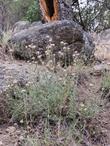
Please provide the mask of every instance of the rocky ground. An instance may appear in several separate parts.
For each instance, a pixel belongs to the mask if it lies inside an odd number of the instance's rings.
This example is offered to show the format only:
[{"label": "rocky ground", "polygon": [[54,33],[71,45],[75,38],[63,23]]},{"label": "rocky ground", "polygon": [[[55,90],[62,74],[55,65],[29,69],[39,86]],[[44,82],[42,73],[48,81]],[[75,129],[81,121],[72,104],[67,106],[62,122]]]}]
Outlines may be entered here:
[{"label": "rocky ground", "polygon": [[[83,69],[79,69],[79,67],[74,67],[67,69],[70,70],[74,73],[74,72],[79,74],[79,78],[78,83],[79,84],[78,92],[79,102],[83,102],[91,98],[97,99],[101,98],[102,92],[103,91],[100,91],[102,80],[103,75],[104,71],[110,71],[110,61],[108,56],[110,55],[110,48],[106,50],[109,51],[105,54],[104,55],[102,50],[101,52],[101,45],[100,48],[98,43],[97,48],[96,57],[99,59],[102,52],[101,60],[102,59],[101,63],[95,64],[91,66],[86,66],[83,71]],[[3,48],[1,46],[0,61],[0,96],[2,95],[1,93],[3,92],[13,84],[17,82],[22,85],[29,81],[33,81],[37,77],[36,75],[41,69],[41,72],[45,70],[45,68],[42,69],[40,66],[36,68],[36,64],[23,61],[19,61],[15,60],[4,52]],[[103,102],[104,107],[102,111],[95,117],[89,126],[93,125],[91,126],[97,125],[97,128],[101,129],[101,133],[97,136],[93,136],[94,142],[93,144],[89,143],[85,138],[85,142],[84,146],[110,146],[110,104],[108,99],[104,99]],[[25,130],[21,128],[15,123],[13,124],[9,123],[4,125],[0,125],[0,146],[20,146],[19,141],[23,139],[23,137],[26,132]],[[74,142],[74,146],[77,146],[76,145]],[[90,142],[91,140],[92,142],[92,136],[91,138]],[[70,146],[73,146],[71,143]]]},{"label": "rocky ground", "polygon": [[[86,69],[83,73],[82,70],[79,75],[79,82],[78,97],[79,97],[78,101],[80,102],[84,102],[91,98],[96,98],[96,100],[100,98],[102,93],[103,92],[100,92],[102,77],[101,79],[101,74],[103,67],[104,66],[99,65],[92,68],[92,69],[88,67]],[[29,67],[30,69],[30,64],[22,62],[5,62],[4,60],[3,64],[0,64],[1,69],[0,72],[0,80],[1,84],[0,89],[2,91],[6,89],[10,83],[18,81],[18,82],[22,80],[23,81],[25,76],[29,77],[32,72],[30,73]],[[110,111],[110,104],[108,103],[106,104],[105,105],[103,111],[96,116],[98,117],[93,118],[93,120],[90,125],[100,127],[102,133],[95,137],[93,136],[94,142],[95,143],[91,145],[90,143],[86,142],[87,143],[83,145],[86,146],[109,146],[110,144],[110,115],[109,117]],[[20,128],[16,123],[14,124],[8,123],[8,124],[0,126],[0,145],[3,146],[19,146],[19,141],[23,140],[23,136],[25,135],[26,131]],[[106,66],[109,68],[110,70],[110,66]],[[73,146],[73,143],[72,145],[69,146]]]}]

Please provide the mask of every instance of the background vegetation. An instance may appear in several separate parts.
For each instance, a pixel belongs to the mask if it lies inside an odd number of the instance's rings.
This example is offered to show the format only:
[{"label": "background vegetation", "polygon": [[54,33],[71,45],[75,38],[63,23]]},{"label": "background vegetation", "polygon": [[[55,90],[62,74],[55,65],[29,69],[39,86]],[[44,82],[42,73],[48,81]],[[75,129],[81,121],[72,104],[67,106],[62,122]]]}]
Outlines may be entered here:
[{"label": "background vegetation", "polygon": [[26,19],[30,21],[33,21],[38,20],[39,16],[38,16],[39,14],[38,5],[37,1],[33,0],[0,0],[0,29],[5,30],[9,29],[14,23],[20,20],[26,20]]},{"label": "background vegetation", "polygon": [[[73,13],[75,22],[76,21],[82,25],[84,29],[92,31],[100,31],[104,29],[110,28],[110,0],[71,0],[70,1],[66,0],[65,1],[65,2],[73,7]],[[0,0],[0,28],[3,30],[5,30],[11,26],[16,22],[19,20],[23,20],[26,19],[32,22],[32,21],[36,21],[40,19],[39,10],[38,0]]]}]

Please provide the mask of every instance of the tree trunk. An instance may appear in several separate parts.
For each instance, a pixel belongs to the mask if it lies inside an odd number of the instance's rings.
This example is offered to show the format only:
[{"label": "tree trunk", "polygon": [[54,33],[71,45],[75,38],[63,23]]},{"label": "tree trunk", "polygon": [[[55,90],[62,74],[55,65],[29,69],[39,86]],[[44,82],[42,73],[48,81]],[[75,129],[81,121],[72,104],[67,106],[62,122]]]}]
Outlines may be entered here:
[{"label": "tree trunk", "polygon": [[69,20],[73,20],[73,12],[71,7],[64,2],[64,0],[39,0],[40,8],[42,13],[43,19],[45,22],[49,22],[57,20],[62,20],[66,19]]}]

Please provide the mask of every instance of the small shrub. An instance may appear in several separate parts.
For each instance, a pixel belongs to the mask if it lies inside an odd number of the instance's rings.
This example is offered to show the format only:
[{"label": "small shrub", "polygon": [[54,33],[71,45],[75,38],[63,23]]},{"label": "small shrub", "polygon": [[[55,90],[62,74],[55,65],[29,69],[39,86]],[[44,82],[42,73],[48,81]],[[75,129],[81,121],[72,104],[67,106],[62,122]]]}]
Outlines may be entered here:
[{"label": "small shrub", "polygon": [[[10,112],[13,118],[14,119],[19,121],[23,119],[24,121],[28,120],[29,117],[31,121],[33,119],[37,116],[41,114],[43,116],[49,119],[54,119],[58,120],[59,117],[60,119],[61,114],[68,115],[70,114],[65,112],[67,111],[63,111],[64,109],[66,110],[66,107],[69,106],[67,102],[70,102],[70,108],[72,108],[71,111],[72,113],[73,107],[75,110],[74,97],[74,87],[71,82],[70,79],[66,78],[63,80],[59,81],[59,79],[51,76],[52,77],[44,77],[39,80],[39,82],[36,82],[36,84],[28,86],[24,88],[23,89],[18,86],[14,87],[10,90],[9,99],[9,104]],[[64,112],[66,113],[61,113]],[[70,101],[71,99],[71,103]]]},{"label": "small shrub", "polygon": [[1,41],[3,46],[8,45],[8,41],[11,37],[12,33],[9,29],[9,31],[3,32],[3,36]]},{"label": "small shrub", "polygon": [[39,140],[38,142],[37,139],[29,136],[26,137],[28,138],[25,138],[24,142],[21,143],[21,146],[40,146]]},{"label": "small shrub", "polygon": [[106,89],[104,88],[109,89],[110,89],[110,74],[109,73],[105,73],[103,77],[102,84],[102,88]]},{"label": "small shrub", "polygon": [[34,2],[28,9],[26,19],[31,22],[40,20],[40,14],[39,10],[40,12],[39,8],[38,1],[34,1]]},{"label": "small shrub", "polygon": [[24,87],[15,86],[11,88],[8,94],[8,108],[11,116],[13,120],[28,126],[30,124],[35,126],[35,122],[36,124],[37,133],[38,133],[37,137],[33,138],[32,136],[26,136],[26,138],[22,146],[27,145],[32,146],[43,145],[47,146],[51,145],[55,146],[58,145],[67,146],[73,139],[80,143],[84,141],[83,140],[84,133],[89,135],[90,137],[92,132],[88,132],[89,130],[92,131],[88,128],[87,130],[87,124],[88,126],[87,120],[91,120],[99,111],[99,107],[96,101],[88,102],[87,104],[79,105],[76,98],[75,88],[74,81],[74,77],[68,75],[61,77],[57,74],[54,73],[50,74],[48,73],[50,72],[40,74],[35,82],[35,84],[28,84]]},{"label": "small shrub", "polygon": [[88,118],[93,118],[100,110],[99,104],[101,104],[99,102],[101,101],[95,100],[90,100],[85,104],[81,104],[80,107],[80,112],[83,117]]},{"label": "small shrub", "polygon": [[106,72],[103,77],[102,82],[102,87],[101,85],[102,93],[101,98],[106,100],[105,101],[105,102],[108,101],[106,102],[110,101],[110,76],[109,72]]}]

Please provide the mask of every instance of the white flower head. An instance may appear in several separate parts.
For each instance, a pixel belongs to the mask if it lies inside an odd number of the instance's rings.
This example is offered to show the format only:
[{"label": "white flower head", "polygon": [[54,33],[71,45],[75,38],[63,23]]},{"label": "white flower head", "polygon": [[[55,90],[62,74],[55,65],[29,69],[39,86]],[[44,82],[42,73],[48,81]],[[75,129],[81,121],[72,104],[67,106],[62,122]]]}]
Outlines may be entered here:
[{"label": "white flower head", "polygon": [[52,42],[52,38],[49,38],[49,42]]}]

